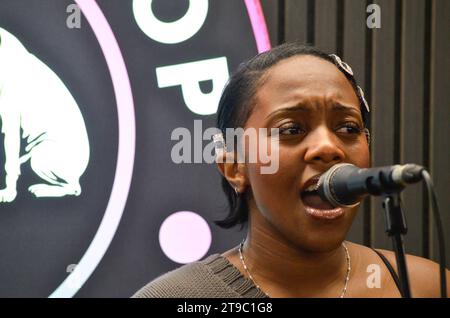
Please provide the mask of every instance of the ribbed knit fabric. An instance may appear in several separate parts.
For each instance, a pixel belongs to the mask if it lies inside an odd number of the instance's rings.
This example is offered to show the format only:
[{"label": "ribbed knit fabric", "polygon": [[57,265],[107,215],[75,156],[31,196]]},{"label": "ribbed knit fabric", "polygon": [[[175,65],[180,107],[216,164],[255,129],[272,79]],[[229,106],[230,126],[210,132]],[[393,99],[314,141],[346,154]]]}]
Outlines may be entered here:
[{"label": "ribbed knit fabric", "polygon": [[136,298],[238,298],[242,297],[247,298],[263,298],[267,297],[264,292],[257,288],[251,280],[243,276],[239,270],[224,257],[219,254],[214,254],[201,261],[191,263],[183,266],[173,271],[167,273],[155,279],[139,290],[136,294],[131,297]]}]

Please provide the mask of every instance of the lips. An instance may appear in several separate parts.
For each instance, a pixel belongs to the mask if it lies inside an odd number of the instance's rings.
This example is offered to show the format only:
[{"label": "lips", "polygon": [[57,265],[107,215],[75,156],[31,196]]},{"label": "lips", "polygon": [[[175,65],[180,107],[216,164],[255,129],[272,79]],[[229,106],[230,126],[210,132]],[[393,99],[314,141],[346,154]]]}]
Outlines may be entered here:
[{"label": "lips", "polygon": [[316,219],[327,220],[333,220],[343,216],[344,211],[341,207],[336,208],[326,201],[322,200],[322,198],[318,195],[317,190],[317,184],[321,175],[317,175],[307,180],[303,185],[300,196],[305,207],[306,214]]}]

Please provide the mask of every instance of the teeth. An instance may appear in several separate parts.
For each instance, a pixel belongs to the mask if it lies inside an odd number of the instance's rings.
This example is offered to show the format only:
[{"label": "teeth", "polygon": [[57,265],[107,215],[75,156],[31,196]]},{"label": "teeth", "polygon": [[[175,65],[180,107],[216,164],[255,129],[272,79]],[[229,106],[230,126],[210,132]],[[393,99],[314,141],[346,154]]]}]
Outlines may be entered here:
[{"label": "teeth", "polygon": [[317,184],[311,184],[313,185],[309,185],[304,191],[309,191],[309,192],[317,190]]}]

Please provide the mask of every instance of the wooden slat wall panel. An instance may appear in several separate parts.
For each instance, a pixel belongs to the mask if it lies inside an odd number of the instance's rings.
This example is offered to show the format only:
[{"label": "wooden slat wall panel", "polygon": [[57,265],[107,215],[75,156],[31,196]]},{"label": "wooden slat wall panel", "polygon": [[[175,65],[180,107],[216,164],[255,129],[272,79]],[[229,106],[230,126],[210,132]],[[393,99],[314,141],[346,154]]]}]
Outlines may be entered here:
[{"label": "wooden slat wall panel", "polygon": [[[352,67],[359,83],[365,91],[372,109],[371,131],[372,135],[371,156],[373,166],[379,166],[410,162],[429,166],[435,184],[445,230],[450,226],[450,197],[447,193],[450,182],[450,124],[450,42],[447,34],[450,29],[450,1],[446,0],[284,0],[275,1],[262,0],[273,46],[284,40],[308,42],[325,51],[340,54]],[[436,259],[436,241],[432,219],[427,210],[427,199],[420,184],[406,190],[403,195],[404,209],[406,213],[409,231],[405,241],[407,252]],[[366,208],[366,219],[358,216],[349,235],[349,240],[380,248],[391,249],[391,242],[384,232],[385,220],[380,198],[372,198],[362,209]],[[365,24],[367,16],[366,6],[371,3],[377,3],[381,8],[381,29],[368,30]],[[447,242],[447,252],[450,256],[450,242]]]},{"label": "wooden slat wall panel", "polygon": [[[395,121],[396,95],[397,85],[395,81],[396,45],[396,38],[395,34],[396,24],[396,1],[388,0],[379,0],[375,2],[381,7],[381,29],[373,29],[372,74],[372,98],[371,102],[372,108],[372,165],[377,166],[392,165],[395,161]],[[372,246],[379,248],[391,249],[391,243],[384,233],[384,213],[382,208],[380,199],[371,197],[372,221]]]},{"label": "wooden slat wall panel", "polygon": [[[366,97],[371,98],[367,94],[368,92],[365,81],[366,77],[366,30],[365,25],[366,21],[365,17],[366,7],[365,1],[357,0],[345,0],[343,4],[343,12],[345,19],[343,19],[342,42],[343,51],[342,56],[343,60],[351,66],[355,74],[356,80],[366,93]],[[367,212],[370,212],[370,200],[365,200],[361,207],[357,216],[354,221],[351,229],[348,235],[348,240],[362,244],[370,241],[364,237],[364,222],[367,217]]]},{"label": "wooden slat wall panel", "polygon": [[308,0],[286,0],[285,7],[285,41],[299,41],[304,43],[308,42],[307,28],[308,22]]},{"label": "wooden slat wall panel", "polygon": [[[402,164],[407,163],[416,163],[422,165],[424,164],[423,156],[424,142],[423,118],[424,108],[424,77],[425,13],[425,1],[421,0],[409,0],[402,2],[402,38],[401,61],[401,80],[400,139],[400,161]],[[403,204],[403,208],[408,217],[408,232],[413,235],[408,235],[408,239],[405,243],[406,252],[416,255],[420,255],[423,253],[422,244],[422,221],[424,212],[423,192],[422,183],[408,187],[402,194]]]},{"label": "wooden slat wall panel", "polygon": [[[450,144],[450,60],[450,43],[449,39],[450,21],[450,1],[446,0],[434,0],[432,3],[432,20],[431,61],[431,112],[430,117],[431,121],[430,126],[430,157],[431,171],[438,198],[446,239],[447,266],[450,266],[450,210],[450,197],[449,193],[450,177],[450,158],[449,154]],[[437,260],[437,247],[436,240],[431,234],[431,242],[433,245],[431,249],[433,258]],[[432,221],[430,225],[432,227],[430,233],[434,233],[434,225]]]},{"label": "wooden slat wall panel", "polygon": [[343,57],[347,63],[351,66],[355,74],[355,78],[364,91],[367,91],[365,80],[366,72],[366,5],[365,1],[357,0],[344,0],[344,10],[345,18],[343,22]]},{"label": "wooden slat wall panel", "polygon": [[338,4],[337,6],[338,1],[320,0],[314,1],[315,5],[314,41],[314,45],[318,48],[326,52],[332,53],[336,52],[337,44],[337,28],[336,30],[337,22],[337,13]]}]

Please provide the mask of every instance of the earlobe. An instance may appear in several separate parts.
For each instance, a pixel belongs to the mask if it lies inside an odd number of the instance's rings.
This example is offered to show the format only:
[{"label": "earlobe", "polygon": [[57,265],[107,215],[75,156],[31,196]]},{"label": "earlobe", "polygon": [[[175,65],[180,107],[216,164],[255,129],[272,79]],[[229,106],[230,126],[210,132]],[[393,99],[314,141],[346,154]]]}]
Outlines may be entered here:
[{"label": "earlobe", "polygon": [[241,193],[244,192],[246,187],[247,187],[248,182],[247,176],[246,165],[243,163],[237,163],[235,168],[237,172],[237,175],[239,179],[239,183],[237,185],[236,183],[237,191],[237,192]]}]

